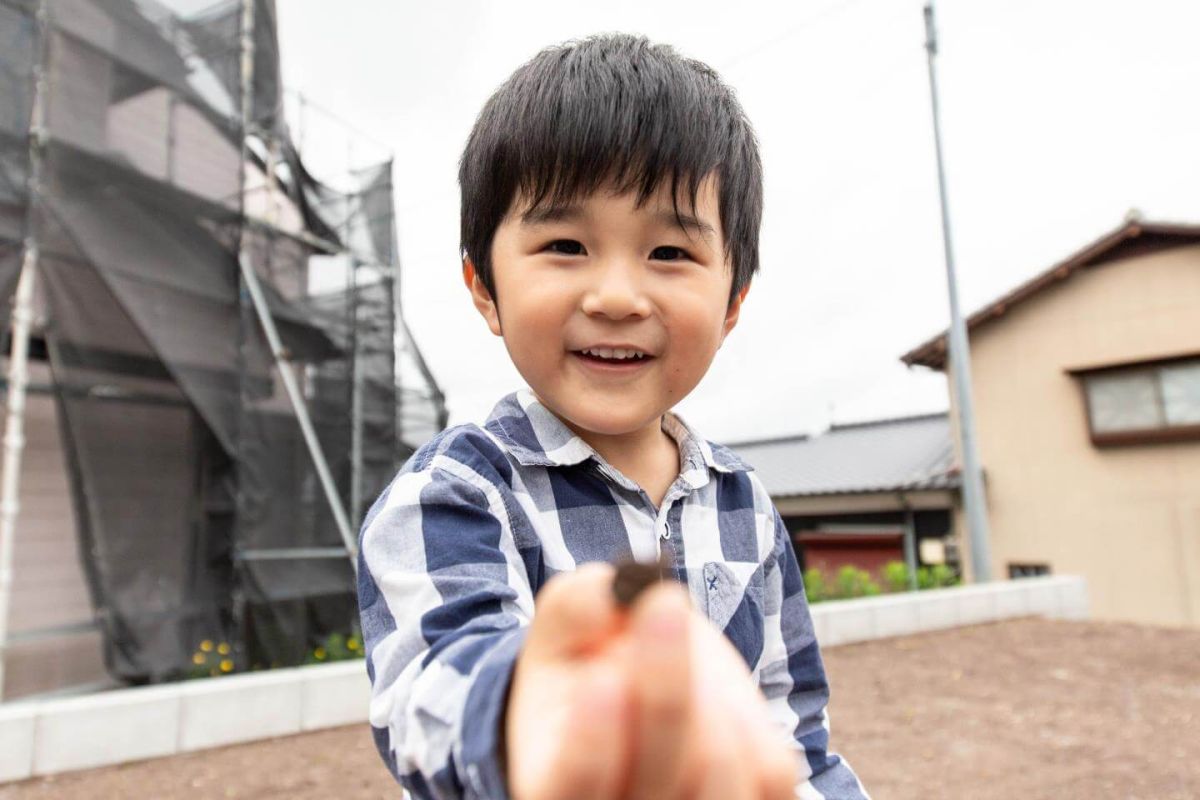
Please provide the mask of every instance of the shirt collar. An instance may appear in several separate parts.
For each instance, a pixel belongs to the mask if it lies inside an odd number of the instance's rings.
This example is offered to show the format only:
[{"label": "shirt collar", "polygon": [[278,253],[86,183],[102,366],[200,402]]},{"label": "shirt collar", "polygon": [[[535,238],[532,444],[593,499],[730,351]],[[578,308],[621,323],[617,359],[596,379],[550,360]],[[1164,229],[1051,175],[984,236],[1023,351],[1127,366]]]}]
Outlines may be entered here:
[{"label": "shirt collar", "polygon": [[[593,448],[571,430],[527,389],[521,389],[506,396],[498,401],[484,427],[497,437],[515,458],[524,465],[565,466],[577,464],[591,457],[603,466],[616,472]],[[695,487],[707,482],[709,469],[727,473],[753,469],[729,449],[706,441],[673,410],[663,414],[662,429],[676,441],[680,449],[681,475]]]}]

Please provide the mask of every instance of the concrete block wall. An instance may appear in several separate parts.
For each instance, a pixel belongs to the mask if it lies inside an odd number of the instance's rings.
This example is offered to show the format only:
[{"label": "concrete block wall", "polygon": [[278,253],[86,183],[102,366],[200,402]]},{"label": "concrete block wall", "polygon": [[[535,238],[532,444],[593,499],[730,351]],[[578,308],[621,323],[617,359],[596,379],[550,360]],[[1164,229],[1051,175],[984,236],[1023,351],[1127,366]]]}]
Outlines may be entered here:
[{"label": "concrete block wall", "polygon": [[369,698],[369,685],[363,660],[189,681],[176,684],[122,689],[85,696],[37,701],[16,701],[0,705],[0,783],[42,775],[101,766],[299,733],[332,726],[365,722]]},{"label": "concrete block wall", "polygon": [[1049,576],[966,586],[814,604],[811,608],[817,639],[822,646],[826,647],[1033,615],[1062,619],[1081,620],[1089,617],[1086,581],[1079,576]]}]

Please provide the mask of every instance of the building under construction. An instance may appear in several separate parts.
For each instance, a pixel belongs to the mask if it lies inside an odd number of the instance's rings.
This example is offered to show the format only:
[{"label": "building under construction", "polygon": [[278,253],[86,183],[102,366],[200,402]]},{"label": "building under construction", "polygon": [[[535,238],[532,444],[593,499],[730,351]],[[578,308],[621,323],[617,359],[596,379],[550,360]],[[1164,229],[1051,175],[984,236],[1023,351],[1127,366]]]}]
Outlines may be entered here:
[{"label": "building under construction", "polygon": [[0,696],[5,699],[96,682],[144,683],[182,678],[200,640],[229,641],[234,669],[294,665],[331,632],[350,632],[356,620],[353,545],[358,521],[409,452],[445,425],[445,403],[399,315],[397,258],[390,161],[351,163],[337,176],[317,175],[281,83],[274,3],[259,0],[0,0],[0,319],[4,329],[6,424],[0,521]]}]

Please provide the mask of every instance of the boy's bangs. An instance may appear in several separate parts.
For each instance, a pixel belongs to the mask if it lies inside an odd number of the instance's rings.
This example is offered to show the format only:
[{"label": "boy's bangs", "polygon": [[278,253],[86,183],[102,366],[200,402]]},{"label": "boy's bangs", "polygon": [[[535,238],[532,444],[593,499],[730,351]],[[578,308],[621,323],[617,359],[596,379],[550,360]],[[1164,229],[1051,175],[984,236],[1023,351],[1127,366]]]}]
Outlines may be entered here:
[{"label": "boy's bangs", "polygon": [[693,214],[702,182],[719,167],[721,160],[705,143],[696,140],[674,141],[663,132],[643,127],[639,131],[648,141],[637,142],[622,138],[626,133],[612,130],[587,131],[581,137],[564,130],[535,145],[521,148],[511,197],[524,199],[522,211],[568,206],[599,191],[610,191],[616,194],[634,193],[637,207],[643,206],[660,191],[666,190],[678,215],[681,209]]},{"label": "boy's bangs", "polygon": [[715,94],[720,80],[707,66],[679,58],[664,59],[649,42],[630,37],[607,41],[609,52],[599,53],[597,44],[586,42],[560,52],[557,57],[534,61],[517,89],[507,138],[513,180],[508,189],[529,200],[531,209],[566,204],[608,186],[618,193],[635,192],[638,205],[644,204],[660,187],[667,187],[677,210],[682,200],[693,210],[702,180],[730,158],[730,110],[721,103],[701,100],[705,94]]},{"label": "boy's bangs", "polygon": [[633,192],[639,207],[661,190],[669,190],[675,214],[693,213],[702,183],[712,175],[718,179],[718,204],[727,255],[735,269],[734,292],[746,284],[758,267],[757,239],[762,207],[761,165],[753,132],[732,92],[711,68],[637,36],[612,33],[544,50],[514,73],[487,102],[475,124],[460,163],[460,183],[463,191],[462,246],[491,290],[490,249],[496,228],[519,201],[525,212],[569,205],[598,191]]}]

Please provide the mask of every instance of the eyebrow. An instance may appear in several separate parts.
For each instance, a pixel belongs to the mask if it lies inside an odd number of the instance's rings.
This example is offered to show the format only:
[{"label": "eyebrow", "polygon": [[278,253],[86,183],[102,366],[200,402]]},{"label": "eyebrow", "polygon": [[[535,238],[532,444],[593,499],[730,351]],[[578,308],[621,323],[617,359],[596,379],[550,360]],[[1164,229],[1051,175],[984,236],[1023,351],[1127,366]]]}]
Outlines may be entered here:
[{"label": "eyebrow", "polygon": [[577,221],[584,216],[583,209],[577,205],[549,205],[527,210],[522,215],[522,223],[529,225],[536,225],[563,222]]},{"label": "eyebrow", "polygon": [[[522,214],[522,223],[529,225],[536,225],[577,221],[585,216],[583,209],[576,204],[545,206],[528,210]],[[663,209],[654,213],[653,218],[659,223],[668,227],[676,227],[694,231],[705,238],[713,238],[716,234],[714,226],[691,214]]]},{"label": "eyebrow", "polygon": [[710,224],[691,214],[666,210],[661,210],[654,215],[659,222],[669,227],[680,227],[686,230],[690,229],[705,238],[713,238],[716,234],[715,228]]}]

